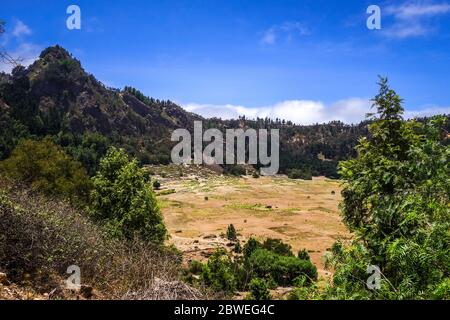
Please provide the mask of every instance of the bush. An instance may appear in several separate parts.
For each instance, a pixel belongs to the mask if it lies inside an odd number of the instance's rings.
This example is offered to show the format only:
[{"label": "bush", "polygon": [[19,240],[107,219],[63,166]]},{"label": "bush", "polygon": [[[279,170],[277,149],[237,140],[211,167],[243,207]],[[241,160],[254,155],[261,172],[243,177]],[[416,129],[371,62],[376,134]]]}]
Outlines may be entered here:
[{"label": "bush", "polygon": [[168,235],[153,190],[149,187],[145,181],[145,174],[143,169],[139,167],[136,159],[130,160],[122,149],[111,148],[108,152],[105,158],[101,160],[100,167],[96,175],[93,179],[94,189],[92,193],[92,214],[95,219],[104,223],[113,237],[131,239],[137,234],[140,238],[158,244],[162,244]]},{"label": "bush", "polygon": [[281,256],[265,249],[258,249],[253,252],[249,259],[249,264],[250,266],[257,276],[263,279],[268,279],[272,278],[278,285],[292,285],[295,278],[299,276],[303,275],[311,282],[317,280],[317,269],[310,261],[302,260],[295,257]]},{"label": "bush", "polygon": [[231,241],[236,241],[237,239],[237,235],[236,230],[233,224],[230,224],[228,227],[226,235],[227,239]]},{"label": "bush", "polygon": [[247,242],[244,246],[243,250],[244,256],[244,258],[248,259],[252,254],[255,250],[262,248],[262,244],[254,238],[252,237],[250,238],[249,238]]},{"label": "bush", "polygon": [[87,202],[91,188],[91,184],[88,176],[81,164],[74,160],[65,153],[63,149],[53,143],[49,137],[41,141],[27,140],[21,141],[14,150],[9,158],[0,163],[0,172],[4,175],[30,186],[32,190],[43,192],[49,195],[56,195],[74,202]]},{"label": "bush", "polygon": [[200,261],[196,260],[192,260],[189,264],[189,270],[192,274],[197,275],[201,274],[202,270],[203,272],[203,265]]},{"label": "bush", "polygon": [[252,177],[255,179],[261,178],[260,177],[259,173],[255,171],[254,173],[253,171]]},{"label": "bush", "polygon": [[218,249],[208,260],[207,264],[203,268],[201,275],[202,282],[209,286],[216,292],[220,292],[227,296],[230,296],[234,294],[236,290],[237,283],[235,275],[235,266],[228,255],[224,249]]},{"label": "bush", "polygon": [[311,171],[306,169],[302,170],[297,169],[293,169],[289,172],[288,177],[288,178],[293,179],[312,180],[312,175]]},{"label": "bush", "polygon": [[310,261],[310,256],[307,250],[305,249],[301,249],[303,250],[298,251],[298,253],[297,257],[302,260],[305,260]]},{"label": "bush", "polygon": [[270,292],[267,285],[266,281],[262,279],[255,278],[250,281],[249,288],[250,290],[249,299],[256,300],[270,300],[271,298]]},{"label": "bush", "polygon": [[152,183],[154,190],[159,190],[161,186],[161,184],[158,180],[154,179]]},{"label": "bush", "polygon": [[266,249],[279,255],[286,256],[295,256],[292,252],[292,247],[289,245],[284,243],[279,239],[275,239],[269,238],[264,241],[262,248]]},{"label": "bush", "polygon": [[236,254],[238,254],[242,253],[242,247],[239,241],[237,242],[236,243],[233,250]]}]

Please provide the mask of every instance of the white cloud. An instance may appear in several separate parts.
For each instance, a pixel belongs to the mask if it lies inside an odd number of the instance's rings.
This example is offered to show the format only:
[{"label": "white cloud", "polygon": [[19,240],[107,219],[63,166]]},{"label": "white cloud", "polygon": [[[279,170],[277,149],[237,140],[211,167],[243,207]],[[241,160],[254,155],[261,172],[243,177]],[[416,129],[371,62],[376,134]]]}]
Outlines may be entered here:
[{"label": "white cloud", "polygon": [[386,15],[394,17],[394,25],[384,30],[384,35],[391,38],[396,38],[400,39],[426,36],[433,33],[437,29],[433,24],[431,18],[449,13],[450,13],[450,4],[446,3],[436,3],[429,1],[424,2],[422,1],[409,1],[399,5],[395,5],[389,6],[383,11]]},{"label": "white cloud", "polygon": [[[371,109],[372,103],[370,99],[358,98],[350,98],[337,101],[328,105],[320,101],[308,100],[290,100],[277,103],[271,106],[255,107],[248,107],[228,104],[224,105],[202,104],[191,103],[182,106],[187,110],[201,115],[208,118],[216,117],[224,119],[236,119],[240,116],[245,116],[250,119],[269,117],[273,119],[277,118],[291,121],[297,124],[301,124],[306,125],[318,123],[326,123],[335,120],[339,120],[345,123],[358,123],[366,118],[366,114],[375,111]],[[405,112],[405,117],[410,118],[440,114],[450,114],[450,108],[427,107],[420,110]]]},{"label": "white cloud", "polygon": [[391,38],[396,38],[401,39],[415,37],[425,36],[433,30],[429,27],[426,27],[419,23],[413,24],[403,23],[399,23],[390,28],[385,31],[385,35]]},{"label": "white cloud", "polygon": [[25,24],[21,21],[19,19],[16,23],[12,32],[12,35],[17,38],[19,38],[23,36],[31,35],[32,34],[32,30]]},{"label": "white cloud", "polygon": [[239,116],[245,116],[253,119],[257,117],[262,118],[269,117],[273,119],[277,118],[291,121],[298,124],[308,124],[328,122],[334,120],[340,120],[347,123],[356,123],[365,118],[365,114],[369,112],[371,104],[368,99],[354,98],[338,101],[330,105],[327,105],[320,101],[308,100],[289,100],[277,103],[271,106],[255,107],[248,107],[228,104],[224,105],[200,104],[192,103],[182,106],[190,112],[194,112],[206,117],[219,117],[225,119],[235,119]]},{"label": "white cloud", "polygon": [[279,39],[284,39],[288,42],[292,40],[294,36],[302,36],[309,35],[310,33],[307,27],[301,23],[296,21],[294,22],[286,22],[282,24],[273,26],[264,32],[261,42],[262,44],[271,45],[275,44]]},{"label": "white cloud", "polygon": [[399,6],[390,6],[386,8],[386,13],[394,15],[396,18],[401,19],[408,20],[414,18],[422,17],[427,16],[433,16],[448,13],[450,12],[450,4],[446,3],[434,4],[430,3],[426,4],[417,2],[408,2],[410,3],[405,3]]},{"label": "white cloud", "polygon": [[450,115],[450,107],[425,107],[425,108],[418,110],[412,110],[406,111],[404,117],[410,119],[410,118],[423,117],[427,117],[440,114],[445,114]]}]

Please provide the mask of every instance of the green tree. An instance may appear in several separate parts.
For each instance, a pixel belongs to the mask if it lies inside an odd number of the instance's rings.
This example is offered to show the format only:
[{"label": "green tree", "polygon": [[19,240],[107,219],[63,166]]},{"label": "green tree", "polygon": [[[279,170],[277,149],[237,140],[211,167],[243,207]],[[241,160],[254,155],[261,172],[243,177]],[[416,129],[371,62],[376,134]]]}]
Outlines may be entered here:
[{"label": "green tree", "polygon": [[263,248],[273,252],[280,255],[287,256],[295,256],[292,252],[292,247],[288,244],[283,243],[280,239],[275,239],[269,238],[264,241],[264,242],[262,246]]},{"label": "green tree", "polygon": [[233,224],[230,224],[228,227],[226,235],[228,240],[232,241],[236,241],[237,239],[237,233],[235,228]]},{"label": "green tree", "polygon": [[262,244],[254,238],[252,237],[250,238],[249,238],[247,242],[244,246],[243,250],[244,256],[244,258],[248,259],[252,254],[255,250],[262,248]]},{"label": "green tree", "polygon": [[[372,116],[373,123],[369,127],[370,137],[361,139],[357,148],[357,158],[340,163],[340,172],[345,182],[343,192],[342,214],[344,222],[357,238],[351,246],[346,247],[339,243],[333,246],[333,254],[329,262],[335,269],[332,293],[343,298],[358,298],[373,297],[403,299],[436,298],[449,298],[450,252],[450,215],[448,206],[450,190],[450,149],[442,140],[442,128],[444,120],[438,117],[422,123],[403,120],[402,99],[388,85],[387,79],[382,78],[380,82],[380,91],[373,101],[378,113]],[[368,291],[365,285],[368,276],[366,270],[369,265],[376,265],[382,270],[382,288],[377,291]]]},{"label": "green tree", "polygon": [[226,295],[232,295],[236,290],[236,285],[237,285],[235,273],[235,266],[228,255],[224,249],[218,249],[208,260],[207,264],[203,268],[201,278],[205,284],[210,286],[214,291],[218,292],[222,292]]},{"label": "green tree", "polygon": [[113,236],[130,239],[137,235],[144,239],[161,245],[167,237],[167,232],[153,191],[150,185],[146,183],[145,174],[145,170],[140,168],[136,159],[130,160],[123,150],[112,147],[108,151],[106,156],[101,160],[99,169],[96,175],[92,178],[94,189],[92,193],[92,209],[94,217],[99,220],[105,222],[108,229]]},{"label": "green tree", "polygon": [[0,103],[0,160],[6,159],[11,153],[21,139],[28,137],[28,131],[26,127],[16,120],[10,117],[5,107],[1,105],[1,100]]},{"label": "green tree", "polygon": [[91,184],[86,172],[79,162],[74,160],[64,152],[62,148],[54,144],[50,138],[46,138],[41,141],[27,140],[22,140],[14,150],[9,158],[0,163],[0,171],[5,175],[13,179],[24,183],[31,186],[32,189],[52,195],[56,195],[74,201],[79,201],[86,202],[89,197],[89,193],[91,189]]}]

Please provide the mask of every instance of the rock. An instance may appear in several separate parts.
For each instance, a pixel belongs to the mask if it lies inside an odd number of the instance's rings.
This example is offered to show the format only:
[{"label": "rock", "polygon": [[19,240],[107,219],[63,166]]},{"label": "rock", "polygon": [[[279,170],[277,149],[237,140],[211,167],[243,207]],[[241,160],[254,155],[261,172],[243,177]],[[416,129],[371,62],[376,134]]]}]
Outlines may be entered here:
[{"label": "rock", "polygon": [[211,235],[207,235],[202,238],[204,239],[213,239],[217,238],[217,236],[212,234]]},{"label": "rock", "polygon": [[0,273],[0,284],[5,285],[9,285],[9,282],[6,274],[4,273]]},{"label": "rock", "polygon": [[267,209],[272,209],[272,206],[271,205],[267,205],[266,208]]},{"label": "rock", "polygon": [[197,244],[199,243],[199,240],[193,240],[195,241],[192,243]]}]

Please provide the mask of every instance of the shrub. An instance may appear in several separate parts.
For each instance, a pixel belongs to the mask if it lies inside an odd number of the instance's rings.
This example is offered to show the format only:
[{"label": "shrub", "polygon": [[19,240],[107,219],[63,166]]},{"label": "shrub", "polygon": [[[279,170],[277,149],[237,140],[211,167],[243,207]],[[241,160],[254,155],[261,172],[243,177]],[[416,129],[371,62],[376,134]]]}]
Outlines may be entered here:
[{"label": "shrub", "polygon": [[146,184],[144,170],[139,167],[136,159],[130,160],[122,149],[117,149],[113,147],[101,161],[99,170],[93,180],[94,189],[92,193],[92,215],[99,221],[103,221],[110,233],[113,237],[132,239],[136,233],[141,239],[150,241],[157,244],[161,244],[166,239],[167,233],[153,190]]},{"label": "shrub", "polygon": [[251,280],[249,285],[250,293],[248,298],[254,300],[270,300],[271,298],[270,292],[267,285],[266,281],[262,279],[255,278]]},{"label": "shrub", "polygon": [[237,239],[237,235],[236,230],[233,224],[230,224],[228,227],[226,235],[227,239],[231,241],[236,241]]},{"label": "shrub", "polygon": [[305,249],[301,249],[303,250],[298,251],[298,253],[297,257],[302,260],[305,260],[310,261],[310,256],[307,250]]},{"label": "shrub", "polygon": [[91,188],[91,184],[88,176],[81,164],[74,160],[65,153],[63,149],[53,143],[49,137],[41,141],[27,140],[22,140],[14,150],[9,158],[0,163],[0,172],[4,175],[30,186],[32,190],[43,192],[49,195],[56,195],[74,202],[87,202]]},{"label": "shrub", "polygon": [[200,261],[196,260],[192,260],[189,264],[189,270],[192,274],[199,275],[203,270],[203,265]]},{"label": "shrub", "polygon": [[255,171],[254,173],[253,171],[252,177],[255,179],[261,178],[260,177],[259,173]]},{"label": "shrub", "polygon": [[235,244],[233,251],[238,254],[242,253],[242,247],[239,241]]},{"label": "shrub", "polygon": [[243,250],[244,256],[244,258],[248,259],[252,254],[254,251],[262,247],[262,244],[254,238],[252,237],[250,238],[249,238],[247,242],[244,246]]},{"label": "shrub", "polygon": [[308,180],[312,180],[312,175],[311,171],[306,169],[302,170],[297,169],[293,169],[289,172],[288,177],[291,179],[297,179]]},{"label": "shrub", "polygon": [[220,292],[227,296],[233,295],[236,290],[237,283],[235,275],[235,267],[233,263],[228,255],[224,249],[218,249],[208,260],[207,264],[204,266],[201,274],[201,278],[204,283],[212,288],[216,292]]},{"label": "shrub", "polygon": [[152,183],[154,190],[159,190],[161,186],[161,184],[158,180],[154,179]]},{"label": "shrub", "polygon": [[294,279],[303,274],[310,282],[317,280],[317,269],[310,261],[302,260],[295,257],[278,255],[265,249],[258,249],[253,252],[249,259],[250,266],[257,276],[263,279],[268,279],[272,278],[278,285],[292,285]]},{"label": "shrub", "polygon": [[280,255],[285,256],[295,256],[292,252],[292,247],[289,245],[284,243],[279,239],[275,239],[269,238],[264,241],[262,248],[266,249]]}]

